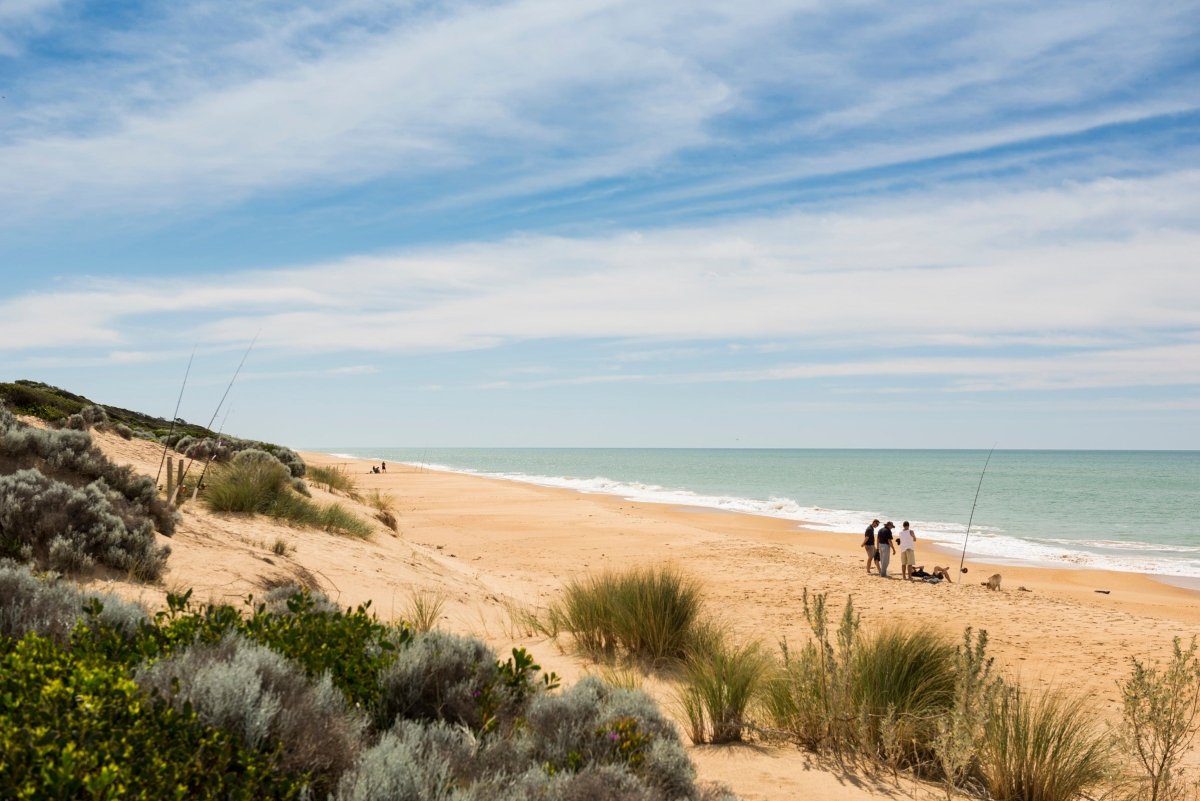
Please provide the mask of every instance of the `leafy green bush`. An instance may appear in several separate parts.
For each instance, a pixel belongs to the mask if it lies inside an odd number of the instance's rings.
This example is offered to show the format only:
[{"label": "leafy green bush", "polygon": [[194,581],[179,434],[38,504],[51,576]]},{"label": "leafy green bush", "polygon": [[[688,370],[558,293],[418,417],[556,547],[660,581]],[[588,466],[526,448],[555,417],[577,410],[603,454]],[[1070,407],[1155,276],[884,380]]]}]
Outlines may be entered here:
[{"label": "leafy green bush", "polygon": [[656,663],[685,660],[699,624],[702,603],[699,583],[672,567],[637,568],[623,573],[608,572],[570,581],[565,588],[563,599],[549,608],[550,628],[571,632],[578,649],[595,658],[611,658],[620,653]]},{"label": "leafy green bush", "polygon": [[1112,765],[1111,743],[1083,696],[1072,697],[1056,691],[1049,691],[1035,699],[1026,691],[1013,687],[1000,693],[995,713],[988,721],[981,764],[986,790],[995,801],[1072,801],[1091,788],[1099,785],[1109,776]]},{"label": "leafy green bush", "polygon": [[191,710],[179,710],[146,698],[122,665],[68,651],[32,633],[19,641],[0,637],[0,755],[0,797],[10,798],[189,799],[298,799],[304,782],[281,771],[274,757],[254,752],[242,745],[235,735],[203,724]]}]

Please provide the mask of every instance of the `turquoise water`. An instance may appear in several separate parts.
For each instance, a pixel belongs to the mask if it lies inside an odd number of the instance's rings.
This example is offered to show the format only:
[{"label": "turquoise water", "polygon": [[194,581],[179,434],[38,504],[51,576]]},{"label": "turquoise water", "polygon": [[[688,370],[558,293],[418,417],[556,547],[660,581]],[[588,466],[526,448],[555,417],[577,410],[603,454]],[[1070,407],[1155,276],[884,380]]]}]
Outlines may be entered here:
[{"label": "turquoise water", "polygon": [[[791,519],[828,530],[859,533],[871,518],[911,522],[920,536],[961,547],[987,452],[952,450],[525,449],[375,449],[342,451],[348,455],[410,463],[667,504],[709,507]],[[1200,578],[1200,451],[996,451],[984,475],[968,543],[968,557],[1025,560]]]}]

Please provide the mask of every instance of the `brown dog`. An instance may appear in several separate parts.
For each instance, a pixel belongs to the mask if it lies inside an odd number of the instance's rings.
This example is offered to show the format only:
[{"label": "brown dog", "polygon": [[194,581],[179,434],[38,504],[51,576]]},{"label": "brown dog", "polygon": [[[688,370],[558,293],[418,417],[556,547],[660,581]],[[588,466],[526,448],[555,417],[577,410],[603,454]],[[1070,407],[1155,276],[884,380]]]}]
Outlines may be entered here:
[{"label": "brown dog", "polygon": [[984,586],[993,591],[999,591],[1001,584],[1001,574],[997,573],[991,576],[987,581],[981,582],[981,586]]}]

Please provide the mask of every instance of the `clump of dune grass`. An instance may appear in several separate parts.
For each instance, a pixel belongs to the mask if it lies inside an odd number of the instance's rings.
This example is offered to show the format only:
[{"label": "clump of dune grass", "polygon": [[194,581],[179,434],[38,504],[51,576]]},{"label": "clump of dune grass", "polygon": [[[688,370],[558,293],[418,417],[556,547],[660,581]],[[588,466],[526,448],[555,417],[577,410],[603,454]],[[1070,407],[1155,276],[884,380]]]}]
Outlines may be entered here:
[{"label": "clump of dune grass", "polygon": [[375,489],[365,495],[363,499],[366,504],[376,510],[375,518],[394,532],[399,528],[395,513],[396,500],[394,495]]},{"label": "clump of dune grass", "polygon": [[214,511],[268,515],[301,526],[322,528],[331,532],[366,538],[371,532],[370,525],[338,504],[321,506],[293,491],[290,471],[284,464],[273,460],[249,459],[216,466],[204,491],[204,502]]},{"label": "clump of dune grass", "polygon": [[356,495],[356,487],[352,478],[341,466],[308,466],[306,475],[309,481],[333,493],[340,492],[352,497]]},{"label": "clump of dune grass", "polygon": [[758,642],[735,646],[725,635],[704,638],[703,644],[691,649],[685,669],[680,701],[687,723],[688,734],[693,743],[723,743],[740,741],[748,725],[748,714],[769,674],[771,658]]},{"label": "clump of dune grass", "polygon": [[563,598],[548,609],[546,627],[571,634],[578,649],[595,659],[610,660],[620,655],[647,660],[654,664],[684,661],[693,640],[702,609],[700,584],[672,567],[649,567],[630,570],[622,573],[607,572],[571,581],[565,588]]},{"label": "clump of dune grass", "polygon": [[933,630],[892,626],[865,633],[851,599],[847,601],[836,628],[832,627],[826,594],[810,595],[806,590],[803,597],[804,611],[813,636],[800,650],[792,651],[785,642],[781,644],[781,661],[763,690],[762,708],[767,731],[815,752],[831,755],[842,764],[847,760],[883,761],[895,770],[906,768],[928,776],[938,776],[936,742],[941,731],[938,724],[954,706],[959,655],[952,641]]},{"label": "clump of dune grass", "polygon": [[986,790],[994,801],[1072,801],[1091,788],[1101,785],[1111,775],[1113,751],[1110,739],[1100,727],[1084,696],[1070,696],[1054,689],[1036,698],[1027,691],[1011,686],[999,695],[994,713],[988,722],[981,765]]},{"label": "clump of dune grass", "polygon": [[403,613],[404,619],[413,630],[423,633],[433,630],[442,613],[447,600],[445,593],[437,591],[414,589],[409,593],[408,602]]}]

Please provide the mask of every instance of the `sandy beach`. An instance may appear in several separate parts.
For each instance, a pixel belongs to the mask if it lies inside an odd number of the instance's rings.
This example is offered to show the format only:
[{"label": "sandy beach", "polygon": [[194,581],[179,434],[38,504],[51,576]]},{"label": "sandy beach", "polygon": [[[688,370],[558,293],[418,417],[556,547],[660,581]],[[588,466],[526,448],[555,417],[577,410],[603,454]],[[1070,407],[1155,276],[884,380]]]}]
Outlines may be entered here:
[{"label": "sandy beach", "polygon": [[[937,627],[957,639],[967,625],[990,632],[992,653],[1003,671],[1030,686],[1060,685],[1092,694],[1097,712],[1115,724],[1119,716],[1117,682],[1127,674],[1131,655],[1158,659],[1168,655],[1173,638],[1200,630],[1200,593],[1139,574],[968,563],[970,571],[961,583],[934,585],[866,575],[858,536],[806,530],[783,520],[653,504],[393,464],[385,474],[371,474],[368,463],[305,452],[309,464],[344,465],[362,493],[378,490],[396,498],[397,533],[379,524],[369,541],[354,540],[280,525],[267,519],[217,515],[187,504],[161,588],[98,580],[94,583],[158,606],[167,591],[193,587],[196,600],[235,601],[289,577],[316,586],[343,605],[369,602],[382,618],[401,615],[414,589],[445,593],[444,629],[481,636],[499,650],[520,643],[569,682],[593,668],[587,662],[515,627],[509,611],[516,605],[539,607],[553,600],[566,580],[594,571],[669,562],[701,580],[709,609],[744,640],[801,642],[807,635],[801,604],[802,592],[828,592],[837,610],[850,595],[868,627],[896,620]],[[924,792],[908,784],[897,787],[885,779],[839,774],[792,747],[692,748],[701,777],[727,783],[742,799],[859,798]],[[151,444],[98,433],[97,441],[114,460],[154,474],[161,451]],[[951,556],[919,542],[918,564],[951,564]],[[670,710],[671,689],[652,679],[646,684]],[[979,584],[996,571],[1004,576],[997,593]],[[365,515],[368,510],[345,498],[337,499]],[[287,543],[285,556],[272,551],[277,540]]]}]

